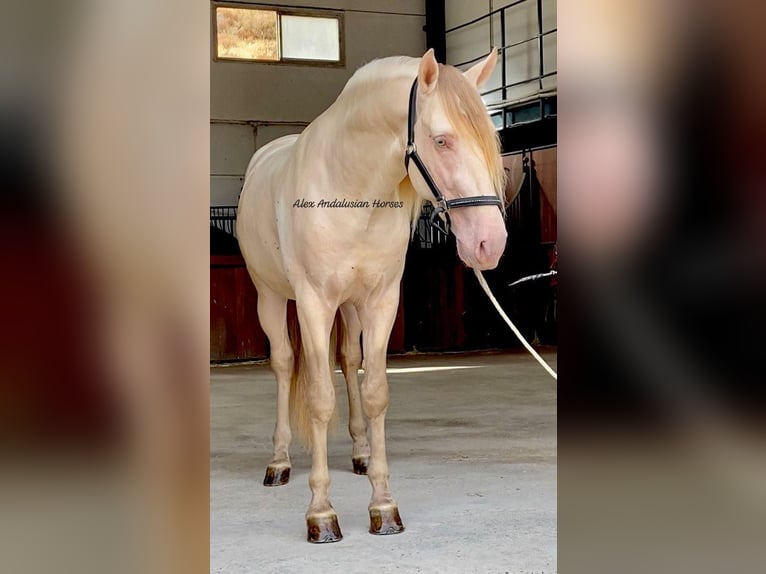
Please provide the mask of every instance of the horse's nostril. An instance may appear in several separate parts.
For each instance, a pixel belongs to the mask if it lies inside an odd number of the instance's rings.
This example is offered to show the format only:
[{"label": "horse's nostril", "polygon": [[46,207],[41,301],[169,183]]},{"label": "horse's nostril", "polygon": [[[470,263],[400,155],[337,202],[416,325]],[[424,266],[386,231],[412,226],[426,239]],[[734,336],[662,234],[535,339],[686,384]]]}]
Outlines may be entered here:
[{"label": "horse's nostril", "polygon": [[481,240],[476,249],[475,256],[478,263],[482,264],[489,259],[489,248],[488,244],[486,240]]},{"label": "horse's nostril", "polygon": [[474,256],[477,264],[484,269],[494,268],[497,264],[500,253],[498,251],[497,245],[491,238],[480,240],[474,253]]}]

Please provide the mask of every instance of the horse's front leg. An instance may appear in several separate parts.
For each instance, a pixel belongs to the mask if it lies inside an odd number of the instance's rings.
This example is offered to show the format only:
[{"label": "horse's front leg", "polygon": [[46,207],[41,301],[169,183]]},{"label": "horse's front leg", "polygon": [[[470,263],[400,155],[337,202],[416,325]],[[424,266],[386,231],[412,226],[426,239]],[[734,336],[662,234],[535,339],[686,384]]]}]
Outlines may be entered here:
[{"label": "horse's front leg", "polygon": [[329,500],[329,490],[330,480],[327,459],[327,438],[328,424],[335,409],[335,394],[332,373],[329,362],[329,349],[330,333],[336,311],[324,299],[313,292],[301,294],[296,302],[308,375],[305,381],[304,391],[310,419],[310,432],[312,452],[312,466],[309,478],[312,497],[306,516],[308,531],[308,541],[316,543],[333,542],[341,540],[342,536],[336,513]]},{"label": "horse's front leg", "polygon": [[397,282],[378,296],[370,298],[359,310],[363,331],[363,339],[365,363],[365,372],[361,390],[362,406],[368,418],[370,431],[371,453],[368,471],[368,477],[372,486],[372,497],[368,508],[370,517],[370,532],[374,534],[395,534],[404,530],[396,503],[391,493],[389,485],[389,475],[385,443],[385,417],[389,400],[389,391],[386,372],[386,355],[389,337],[395,320],[399,297],[399,284]]}]

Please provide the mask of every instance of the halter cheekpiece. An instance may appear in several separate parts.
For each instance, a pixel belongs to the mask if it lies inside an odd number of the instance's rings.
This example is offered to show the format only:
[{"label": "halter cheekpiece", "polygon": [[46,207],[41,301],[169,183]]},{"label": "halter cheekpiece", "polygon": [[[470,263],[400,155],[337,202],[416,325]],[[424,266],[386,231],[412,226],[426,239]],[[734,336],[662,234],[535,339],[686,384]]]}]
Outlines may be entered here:
[{"label": "halter cheekpiece", "polygon": [[434,197],[437,204],[431,216],[431,224],[447,235],[447,231],[438,221],[438,216],[443,212],[448,218],[448,212],[452,209],[488,205],[493,205],[502,210],[502,201],[495,196],[484,195],[480,196],[472,196],[453,199],[446,199],[439,189],[419,155],[414,140],[414,129],[417,117],[416,113],[417,88],[418,82],[416,77],[411,87],[409,99],[407,145],[405,149],[405,167],[408,173],[410,161],[414,163]]}]

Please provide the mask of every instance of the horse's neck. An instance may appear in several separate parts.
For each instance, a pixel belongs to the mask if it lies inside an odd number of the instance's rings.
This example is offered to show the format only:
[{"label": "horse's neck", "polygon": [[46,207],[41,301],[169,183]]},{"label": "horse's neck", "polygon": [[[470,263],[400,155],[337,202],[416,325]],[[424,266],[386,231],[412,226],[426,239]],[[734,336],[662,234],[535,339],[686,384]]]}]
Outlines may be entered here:
[{"label": "horse's neck", "polygon": [[412,80],[404,76],[391,79],[371,80],[344,92],[327,112],[313,136],[322,139],[321,145],[313,146],[322,155],[325,165],[332,165],[331,174],[338,192],[348,199],[372,200],[376,199],[387,200],[396,199],[398,185],[406,175],[404,167],[404,150],[406,143],[408,92]]}]

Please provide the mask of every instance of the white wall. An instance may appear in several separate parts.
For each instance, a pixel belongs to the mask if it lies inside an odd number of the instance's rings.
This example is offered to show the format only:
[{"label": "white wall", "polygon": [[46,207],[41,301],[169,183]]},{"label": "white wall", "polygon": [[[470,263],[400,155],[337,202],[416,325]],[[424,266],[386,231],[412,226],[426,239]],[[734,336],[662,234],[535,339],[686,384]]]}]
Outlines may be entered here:
[{"label": "white wall", "polygon": [[[453,64],[461,63],[487,53],[491,46],[501,47],[501,32],[500,15],[496,14],[491,19],[487,19],[447,35],[447,62]],[[506,84],[537,76],[539,71],[537,39],[505,51]],[[506,45],[537,35],[537,0],[531,0],[506,10]],[[503,6],[511,4],[516,0],[445,0],[446,29],[459,25]],[[556,43],[557,33],[544,37],[543,52],[545,72],[556,70]],[[556,27],[556,0],[542,0],[543,16],[543,32]],[[509,89],[507,99],[513,101],[539,92],[539,84],[535,82]],[[501,86],[502,67],[498,65],[493,76],[483,90],[489,90]],[[556,88],[556,75],[543,80],[543,90]],[[484,97],[488,105],[502,100],[500,91]]]},{"label": "white wall", "polygon": [[[297,6],[343,10],[345,22],[345,67],[339,68],[235,62],[213,61],[214,47],[211,37],[211,205],[235,205],[249,159],[257,148],[282,135],[299,132],[332,103],[355,70],[372,59],[393,55],[421,56],[425,50],[425,0],[288,0],[253,4]],[[277,125],[264,125],[257,122],[277,122]]]}]

